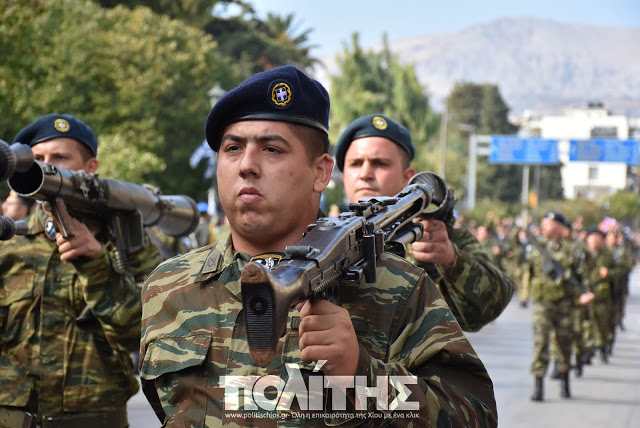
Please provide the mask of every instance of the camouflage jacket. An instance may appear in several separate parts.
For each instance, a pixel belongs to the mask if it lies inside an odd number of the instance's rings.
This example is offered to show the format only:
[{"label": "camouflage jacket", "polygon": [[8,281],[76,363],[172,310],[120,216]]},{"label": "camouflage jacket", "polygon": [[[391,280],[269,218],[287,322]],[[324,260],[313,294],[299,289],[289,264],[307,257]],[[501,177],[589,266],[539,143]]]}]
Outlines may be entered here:
[{"label": "camouflage jacket", "polygon": [[550,265],[547,259],[537,247],[532,245],[529,262],[529,266],[531,273],[531,294],[533,302],[552,303],[565,299],[574,300],[577,305],[577,298],[581,291],[567,280],[569,273],[588,290],[589,286],[584,257],[584,253],[573,243],[565,239],[556,241],[543,238],[538,239],[553,259],[565,269],[565,277],[554,277],[553,273],[547,271]]},{"label": "camouflage jacket", "polygon": [[[46,215],[39,207],[30,218],[28,233],[0,243],[0,406],[14,406],[36,411],[40,417],[55,416],[67,412],[89,412],[110,410],[124,406],[128,398],[138,390],[138,383],[132,373],[132,365],[129,353],[137,348],[140,331],[140,289],[131,273],[120,275],[112,267],[111,244],[105,244],[99,257],[91,260],[61,261],[55,239],[49,238],[45,231]],[[142,274],[144,269],[153,269],[160,261],[156,248],[148,247],[132,262],[132,274]],[[74,320],[88,304],[96,318],[81,325]],[[86,222],[92,231],[98,226]]]},{"label": "camouflage jacket", "polygon": [[[425,427],[431,426],[484,427],[497,425],[497,413],[492,383],[486,370],[460,328],[437,289],[422,270],[395,256],[381,254],[377,284],[341,285],[339,295],[341,305],[349,311],[360,345],[357,375],[366,378],[368,386],[376,385],[377,376],[415,376],[417,384],[407,385],[411,394],[408,400],[419,403],[419,410],[405,418],[371,420],[355,418],[353,403],[349,400],[343,413],[322,413],[314,417],[311,410],[299,412],[300,402],[294,399],[291,408],[274,406],[270,414],[262,408],[250,413],[242,406],[229,408],[230,394],[225,387],[230,376],[245,376],[254,380],[265,375],[287,383],[292,365],[300,370],[309,386],[313,377],[321,379],[322,371],[300,359],[299,342],[295,309],[290,310],[286,333],[279,342],[274,360],[265,368],[256,367],[250,356],[242,312],[240,274],[249,256],[234,252],[228,239],[165,262],[156,269],[145,283],[143,290],[143,312],[140,369],[144,392],[166,427],[267,426],[316,426],[337,425],[352,426],[390,424]],[[328,412],[332,407],[324,388],[324,408],[315,412]],[[375,399],[369,399],[367,411],[375,411]],[[390,386],[384,400],[397,397]]]},{"label": "camouflage jacket", "polygon": [[[587,278],[595,297],[595,302],[605,302],[609,300],[611,296],[611,283],[616,274],[616,266],[611,249],[606,247],[604,247],[595,252],[589,252],[589,256],[586,260]],[[599,271],[601,267],[606,267],[608,270],[608,274],[606,278],[602,278]]]},{"label": "camouflage jacket", "polygon": [[463,330],[472,332],[477,331],[498,317],[506,307],[512,298],[514,287],[512,279],[489,259],[490,257],[475,237],[465,229],[449,229],[449,237],[454,246],[455,254],[454,260],[451,266],[445,270],[439,266],[431,264],[416,262],[418,266],[424,268],[438,287]]}]

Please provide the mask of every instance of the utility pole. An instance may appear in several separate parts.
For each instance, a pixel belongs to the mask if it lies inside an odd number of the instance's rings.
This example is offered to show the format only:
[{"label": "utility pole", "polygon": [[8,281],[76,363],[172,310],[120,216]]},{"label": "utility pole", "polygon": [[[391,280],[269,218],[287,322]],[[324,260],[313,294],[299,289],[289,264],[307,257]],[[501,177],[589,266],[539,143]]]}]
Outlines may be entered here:
[{"label": "utility pole", "polygon": [[448,130],[448,120],[447,105],[445,102],[445,107],[443,113],[442,113],[440,134],[441,138],[440,147],[441,152],[440,155],[440,175],[444,181],[446,178],[446,162]]}]

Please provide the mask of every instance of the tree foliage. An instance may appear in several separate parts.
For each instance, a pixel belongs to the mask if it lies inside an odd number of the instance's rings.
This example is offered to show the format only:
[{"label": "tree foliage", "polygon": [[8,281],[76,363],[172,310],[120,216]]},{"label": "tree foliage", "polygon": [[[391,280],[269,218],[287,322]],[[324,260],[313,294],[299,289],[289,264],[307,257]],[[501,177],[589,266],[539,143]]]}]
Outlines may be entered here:
[{"label": "tree foliage", "polygon": [[640,215],[640,199],[637,193],[629,191],[618,191],[609,198],[609,202],[608,215],[618,220],[628,224],[636,224]]},{"label": "tree foliage", "polygon": [[[450,149],[467,153],[468,129],[464,131],[460,130],[460,125],[466,128],[469,124],[477,135],[488,135],[515,134],[519,129],[508,121],[509,108],[503,99],[497,86],[492,84],[481,84],[466,82],[458,82],[454,86],[447,101],[447,107],[449,122]],[[477,192],[478,198],[489,197],[508,202],[517,203],[521,200],[522,176],[522,165],[492,165],[479,162],[477,178]],[[562,198],[562,190],[559,166],[546,166],[540,169],[540,192],[539,199]],[[533,174],[530,174],[530,188],[533,184]]]},{"label": "tree foliage", "polygon": [[439,119],[430,106],[427,94],[416,78],[414,66],[402,64],[390,51],[385,35],[382,49],[378,52],[363,50],[359,44],[359,37],[356,32],[352,37],[350,46],[344,44],[342,54],[337,57],[339,74],[331,76],[331,138],[335,141],[347,125],[357,117],[378,112],[393,118],[408,128],[416,145],[418,154],[423,152],[429,139],[438,131]]},{"label": "tree foliage", "polygon": [[229,75],[227,63],[216,53],[216,42],[199,30],[141,7],[132,10],[122,7],[104,9],[88,0],[13,0],[9,6],[1,10],[0,45],[3,61],[0,65],[1,108],[4,114],[0,118],[0,135],[9,140],[23,127],[41,115],[53,112],[74,114],[92,126],[99,140],[100,175],[130,181],[148,181],[160,186],[165,193],[184,193],[194,195],[199,192],[200,178],[188,168],[188,158],[191,152],[203,139],[203,124],[210,107],[206,92],[217,81],[225,81]]}]

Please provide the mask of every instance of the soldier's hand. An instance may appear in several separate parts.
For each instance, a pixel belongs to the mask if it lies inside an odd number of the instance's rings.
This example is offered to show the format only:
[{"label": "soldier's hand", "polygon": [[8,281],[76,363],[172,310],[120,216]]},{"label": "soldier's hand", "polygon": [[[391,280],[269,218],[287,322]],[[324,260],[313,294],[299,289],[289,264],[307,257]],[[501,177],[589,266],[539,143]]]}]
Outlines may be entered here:
[{"label": "soldier's hand", "polygon": [[300,312],[301,320],[299,331],[300,336],[299,345],[301,352],[301,359],[308,363],[320,360],[327,360],[323,367],[324,376],[355,376],[359,354],[359,345],[355,331],[352,324],[350,316],[347,310],[326,300],[321,300],[314,302],[307,301],[298,305],[297,308]]},{"label": "soldier's hand", "polygon": [[593,301],[595,296],[594,293],[593,293],[589,291],[584,293],[579,296],[579,301],[580,305],[584,306],[589,304]]},{"label": "soldier's hand", "polygon": [[425,263],[434,263],[445,269],[449,268],[453,262],[455,257],[455,251],[452,243],[449,239],[445,223],[440,220],[421,220],[424,227],[423,239],[412,244],[415,260]]},{"label": "soldier's hand", "polygon": [[607,278],[608,274],[608,268],[604,266],[601,266],[599,269],[599,276],[603,279]]},{"label": "soldier's hand", "polygon": [[61,260],[66,261],[72,260],[81,257],[94,258],[98,256],[102,249],[102,245],[93,235],[83,223],[73,218],[70,219],[75,230],[75,235],[66,240],[60,232],[56,236],[56,240],[61,257]]}]

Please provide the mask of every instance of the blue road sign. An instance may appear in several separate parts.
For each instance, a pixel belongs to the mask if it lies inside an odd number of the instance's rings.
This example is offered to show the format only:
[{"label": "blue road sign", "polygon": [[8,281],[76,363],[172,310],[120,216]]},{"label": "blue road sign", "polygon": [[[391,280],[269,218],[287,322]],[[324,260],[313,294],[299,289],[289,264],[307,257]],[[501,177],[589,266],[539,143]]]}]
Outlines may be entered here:
[{"label": "blue road sign", "polygon": [[607,162],[614,162],[625,163],[628,165],[636,165],[640,164],[640,141],[632,140],[624,140],[600,138],[595,138],[588,140],[570,140],[570,148],[569,157],[570,161]]},{"label": "blue road sign", "polygon": [[491,136],[489,159],[490,163],[507,164],[525,164],[556,165],[559,163],[558,154],[558,140],[537,138],[533,137],[529,138],[525,138],[517,136]]}]

